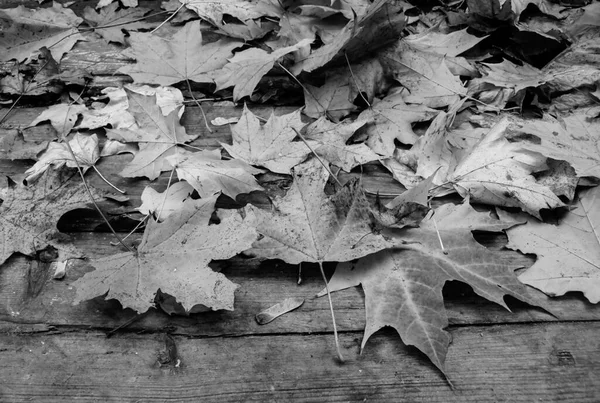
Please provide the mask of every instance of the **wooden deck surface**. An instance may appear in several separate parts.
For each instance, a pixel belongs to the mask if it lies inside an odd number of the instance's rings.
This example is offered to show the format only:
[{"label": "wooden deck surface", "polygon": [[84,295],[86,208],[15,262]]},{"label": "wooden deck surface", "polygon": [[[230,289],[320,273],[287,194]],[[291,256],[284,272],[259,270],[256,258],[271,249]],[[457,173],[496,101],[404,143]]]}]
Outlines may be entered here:
[{"label": "wooden deck surface", "polygon": [[[75,292],[71,284],[92,268],[82,260],[70,265],[65,280],[53,280],[50,265],[14,254],[0,270],[0,402],[376,402],[600,402],[600,306],[587,303],[578,293],[547,301],[554,315],[510,299],[511,312],[475,296],[468,287],[452,282],[444,288],[452,338],[446,366],[453,390],[442,374],[418,350],[404,345],[392,329],[385,329],[370,338],[362,355],[359,350],[365,321],[364,298],[359,287],[332,294],[346,363],[336,361],[331,320],[326,298],[313,297],[324,287],[317,266],[303,265],[301,286],[297,284],[298,267],[276,262],[260,263],[251,259],[236,258],[224,265],[221,272],[241,286],[236,294],[235,311],[198,313],[188,317],[170,316],[156,309],[138,318],[132,310],[122,310],[118,302],[99,298],[73,306]],[[128,78],[114,72],[129,61],[121,56],[118,47],[93,41],[78,43],[63,62],[63,68],[85,67],[95,75],[91,89],[128,82]],[[72,213],[58,224],[89,257],[107,256],[119,250],[109,243],[114,240],[92,210]],[[55,134],[48,123],[26,128],[44,107],[18,107],[0,124],[0,137],[20,129],[28,139],[48,139]],[[140,205],[140,195],[148,181],[122,178],[117,174],[132,156],[122,155],[102,159],[98,167],[112,183],[127,190],[130,210]],[[211,148],[230,139],[229,127],[215,127],[213,133],[207,132],[198,109],[188,105],[182,121],[188,131],[201,134],[192,145]],[[304,306],[263,326],[256,324],[255,314],[287,297],[306,297]],[[365,188],[372,193],[380,189],[390,192],[401,189],[381,166],[372,164],[365,168]],[[0,176],[18,176],[34,162],[0,160]],[[204,104],[208,119],[241,115],[241,107],[227,107]],[[534,258],[505,250],[506,259],[530,267]],[[502,248],[504,237],[480,239],[491,248]],[[24,4],[35,7],[36,1],[0,1],[1,8]],[[256,104],[250,108],[258,114],[267,117],[273,108]],[[108,187],[92,172],[87,180],[98,188]],[[164,175],[150,185],[162,191],[168,180]],[[135,321],[117,332],[112,330],[136,317]],[[76,6],[95,5],[98,1],[82,1]],[[278,108],[277,113],[289,112],[294,106]],[[0,64],[0,71],[10,69],[10,64]],[[6,107],[0,110],[0,118],[8,111]],[[140,2],[150,7],[158,2]]]}]

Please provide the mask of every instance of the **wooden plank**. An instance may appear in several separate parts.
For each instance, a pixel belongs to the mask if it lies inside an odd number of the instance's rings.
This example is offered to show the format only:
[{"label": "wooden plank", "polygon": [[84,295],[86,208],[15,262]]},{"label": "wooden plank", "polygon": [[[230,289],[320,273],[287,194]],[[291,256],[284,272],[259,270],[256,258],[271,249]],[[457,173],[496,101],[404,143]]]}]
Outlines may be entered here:
[{"label": "wooden plank", "polygon": [[[179,333],[196,336],[243,335],[249,334],[323,332],[331,331],[332,325],[326,298],[313,298],[324,286],[316,265],[303,265],[303,283],[297,286],[297,267],[273,261],[260,264],[255,260],[237,258],[222,266],[222,273],[241,286],[236,294],[235,310],[231,312],[224,311],[198,313],[188,317],[167,315],[161,311],[151,311],[127,328],[132,331],[156,331],[168,327]],[[50,280],[49,268],[41,263],[16,256],[10,259],[0,272],[0,321],[5,322],[5,326],[15,328],[25,324],[40,324],[60,328],[80,327],[102,329],[108,332],[136,316],[132,310],[124,310],[115,300],[105,301],[102,296],[73,307],[75,291],[70,284],[92,268],[83,263],[70,264],[65,281]],[[558,319],[541,310],[511,300],[512,313],[473,294],[469,287],[452,282],[445,288],[446,304],[450,324],[459,325],[554,321]],[[359,287],[333,293],[333,301],[339,328],[344,331],[362,331],[365,325],[363,292]],[[571,295],[553,299],[542,296],[559,320],[600,320],[600,306],[588,303],[579,295]],[[255,314],[289,297],[305,298],[306,302],[302,307],[264,326],[257,325]],[[110,246],[111,236],[107,234],[78,234],[75,244],[92,257],[103,256],[117,252],[118,248]],[[521,259],[524,264],[528,263],[522,255],[507,251],[506,259]],[[332,264],[326,268],[329,276],[334,268]]]},{"label": "wooden plank", "polygon": [[359,354],[360,334],[352,332],[341,334],[341,343],[346,362],[340,365],[334,357],[333,340],[331,334],[277,335],[225,338],[190,338],[178,336],[130,334],[108,339],[98,332],[48,333],[17,333],[1,334],[0,399],[5,402],[39,401],[46,402],[82,401],[123,402],[200,402],[393,402],[397,401],[416,402],[598,402],[600,398],[600,354],[599,323],[557,323],[559,324],[490,326],[451,329],[453,340],[447,359],[447,375],[456,388],[451,390],[443,377],[420,353],[399,343],[390,330],[376,334],[363,353]]}]

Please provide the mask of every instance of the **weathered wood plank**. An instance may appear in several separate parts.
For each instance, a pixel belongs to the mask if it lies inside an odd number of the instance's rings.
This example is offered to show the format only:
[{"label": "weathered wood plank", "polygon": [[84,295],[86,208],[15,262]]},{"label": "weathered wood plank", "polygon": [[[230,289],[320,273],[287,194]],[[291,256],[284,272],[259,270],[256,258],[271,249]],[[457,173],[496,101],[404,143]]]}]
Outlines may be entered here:
[{"label": "weathered wood plank", "polygon": [[452,329],[453,341],[447,360],[447,375],[456,388],[451,390],[442,375],[418,352],[397,342],[391,331],[379,332],[360,356],[360,333],[341,334],[342,349],[347,361],[341,365],[334,359],[332,335],[299,335],[193,339],[177,336],[129,334],[108,339],[98,332],[9,334],[1,334],[0,399],[6,402],[36,401],[43,402],[83,401],[156,402],[170,401],[211,402],[350,402],[378,401],[437,402],[596,402],[600,400],[600,354],[599,323],[558,323],[558,324],[489,326]]},{"label": "weathered wood plank", "polygon": [[[197,336],[241,335],[245,334],[327,332],[333,328],[326,298],[313,298],[324,286],[316,265],[303,265],[301,286],[296,285],[298,267],[272,261],[261,264],[257,261],[238,258],[222,265],[222,273],[240,285],[236,298],[234,311],[204,312],[185,317],[167,315],[160,311],[152,311],[128,327],[129,330],[153,332],[168,327],[182,334]],[[133,310],[123,310],[115,300],[106,301],[100,297],[73,307],[75,291],[70,284],[92,268],[84,263],[76,263],[69,267],[66,279],[62,281],[48,279],[47,266],[16,255],[4,265],[0,273],[0,321],[13,328],[26,324],[42,324],[59,327],[81,327],[111,330],[135,317]],[[473,294],[470,288],[455,282],[446,287],[446,305],[450,324],[458,325],[553,321],[558,319],[541,310],[511,300],[512,313]],[[333,298],[338,326],[342,331],[362,331],[365,325],[363,292],[359,287],[334,293]],[[600,306],[588,303],[578,294],[555,299],[541,297],[559,320],[600,320]],[[264,326],[257,325],[254,317],[257,313],[289,297],[305,298],[306,302],[302,307]],[[109,234],[77,234],[75,244],[91,257],[104,256],[119,250],[108,243],[113,239]],[[507,250],[506,259],[528,266],[532,263],[521,255]],[[333,272],[333,265],[327,268],[329,274]]]}]

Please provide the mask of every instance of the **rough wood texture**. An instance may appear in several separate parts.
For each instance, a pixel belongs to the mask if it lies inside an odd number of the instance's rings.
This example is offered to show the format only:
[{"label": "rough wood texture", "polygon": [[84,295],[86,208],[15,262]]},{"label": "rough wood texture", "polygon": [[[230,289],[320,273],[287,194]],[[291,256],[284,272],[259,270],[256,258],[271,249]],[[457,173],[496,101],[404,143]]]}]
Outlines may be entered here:
[{"label": "rough wood texture", "polygon": [[[204,312],[181,317],[154,310],[140,317],[113,300],[107,301],[100,297],[73,307],[74,291],[70,284],[91,268],[86,261],[73,261],[64,280],[52,280],[52,266],[16,254],[0,267],[0,402],[155,402],[173,401],[204,402],[350,402],[417,402],[600,402],[600,306],[587,303],[578,293],[553,300],[541,295],[539,300],[554,314],[510,300],[511,313],[474,295],[470,288],[452,281],[443,290],[453,339],[447,361],[447,373],[456,390],[451,389],[441,373],[416,349],[404,346],[395,332],[386,329],[371,337],[362,356],[359,352],[364,324],[364,295],[358,287],[333,294],[333,298],[346,364],[335,361],[331,320],[326,298],[313,298],[323,286],[317,266],[302,266],[303,285],[296,285],[298,268],[278,262],[263,263],[238,257],[220,267],[225,275],[240,285],[233,312]],[[118,68],[132,61],[123,56],[119,45],[107,44],[88,32],[89,42],[79,42],[61,63],[62,70],[84,68],[94,75],[92,91],[129,82],[129,77],[115,74]],[[91,258],[115,253],[119,248],[109,245],[113,239],[95,213],[87,209],[64,215],[58,228],[72,234],[73,242]],[[162,191],[166,186],[168,174],[155,181],[122,178],[118,174],[132,156],[124,155],[101,159],[98,167],[112,183],[127,190],[131,200],[123,206],[103,204],[104,209],[120,214],[134,210],[146,185]],[[48,123],[27,127],[45,107],[16,108],[4,119],[7,108],[0,109],[0,137],[18,129],[28,140],[55,139],[56,133]],[[200,135],[192,146],[213,148],[232,139],[227,125],[207,130],[200,110],[189,103],[182,121],[188,132]],[[404,190],[381,165],[375,163],[349,174],[340,174],[340,181],[359,174],[368,193],[384,192],[389,197]],[[304,306],[262,327],[256,323],[255,314],[287,297],[306,297]],[[7,175],[17,179],[34,162],[0,160],[0,187]],[[207,118],[241,116],[242,106],[203,104]],[[532,264],[534,257],[504,250],[506,261],[526,267]],[[286,176],[264,176],[260,180],[274,191],[285,186]],[[484,245],[501,250],[507,239],[502,235],[477,238]],[[38,1],[0,0],[0,9],[18,6],[39,7]],[[273,109],[269,106],[249,106],[255,114],[267,118]],[[133,222],[114,216],[118,231],[127,232]],[[97,4],[97,0],[86,0],[73,3],[76,12]],[[91,170],[87,177],[90,184],[110,190]],[[140,6],[159,11],[159,1],[140,0]],[[106,334],[133,319],[137,319],[108,338]],[[298,107],[277,107],[276,114],[288,113]],[[10,70],[12,63],[0,63],[0,74]],[[229,207],[235,202],[223,199],[220,206]],[[36,105],[48,105],[57,99],[50,98]],[[283,87],[274,84],[267,79],[261,85]],[[334,271],[331,264],[326,269],[328,275]]]},{"label": "rough wood texture", "polygon": [[465,327],[452,330],[453,340],[446,365],[449,378],[456,388],[452,391],[441,374],[416,351],[397,343],[396,336],[388,331],[378,333],[360,356],[360,334],[352,332],[341,334],[342,350],[348,362],[340,364],[333,358],[332,339],[330,334],[276,335],[206,338],[190,338],[160,334],[130,334],[108,339],[99,332],[58,333],[46,332],[14,333],[1,335],[0,397],[1,401],[86,402],[241,402],[444,402],[597,402],[600,398],[600,342],[597,337],[600,327],[599,323],[559,324]]}]

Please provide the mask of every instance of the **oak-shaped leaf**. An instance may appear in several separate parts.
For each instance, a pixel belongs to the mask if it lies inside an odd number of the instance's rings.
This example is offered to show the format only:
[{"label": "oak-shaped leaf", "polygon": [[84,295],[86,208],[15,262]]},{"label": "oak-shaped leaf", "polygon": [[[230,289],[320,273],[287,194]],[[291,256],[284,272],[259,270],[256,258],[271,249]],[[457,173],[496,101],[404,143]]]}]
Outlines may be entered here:
[{"label": "oak-shaped leaf", "polygon": [[166,158],[172,166],[176,168],[179,179],[183,179],[192,185],[198,192],[201,197],[206,197],[221,192],[235,200],[237,195],[257,191],[264,190],[258,183],[253,175],[263,172],[263,170],[255,168],[240,160],[235,159],[225,160],[221,159],[221,154],[220,150],[214,150],[212,151],[204,150],[199,152],[180,154]]},{"label": "oak-shaped leaf", "polygon": [[251,227],[239,224],[236,211],[219,211],[220,224],[210,224],[217,196],[208,198],[186,200],[182,209],[172,214],[161,223],[152,220],[148,223],[141,242],[136,252],[121,253],[91,261],[96,270],[88,273],[73,283],[76,289],[75,303],[102,295],[107,299],[118,299],[124,308],[130,308],[142,313],[154,305],[155,296],[158,290],[175,297],[188,312],[194,305],[203,305],[214,310],[233,310],[235,290],[238,286],[223,275],[212,270],[208,265],[213,260],[230,258],[250,247],[257,235]]},{"label": "oak-shaped leaf", "polygon": [[[60,260],[76,257],[81,257],[82,253],[65,241],[67,236],[58,232],[56,225],[61,216],[69,211],[87,206],[91,201],[79,176],[74,172],[63,169],[46,171],[38,181],[33,185],[28,186],[21,184],[4,189],[3,196],[3,201],[0,207],[0,264],[4,263],[15,251],[30,256],[50,245],[58,250]],[[101,200],[103,195],[100,191],[90,188],[95,200]]]},{"label": "oak-shaped leaf", "polygon": [[21,5],[15,8],[0,10],[0,46],[3,50],[0,55],[0,60],[4,61],[15,59],[19,62],[29,59],[33,53],[44,47],[49,49],[54,60],[60,62],[62,56],[72,48],[76,42],[85,39],[79,32],[77,27],[83,20],[70,9],[55,1],[52,8],[29,9]]},{"label": "oak-shaped leaf", "polygon": [[[538,258],[534,264],[518,277],[522,282],[538,289],[551,296],[560,296],[570,291],[581,291],[591,303],[600,303],[600,186],[581,192],[580,198],[572,210],[568,212],[558,225],[547,224],[532,218],[529,219],[527,224],[512,228],[508,231],[509,243],[506,247],[526,253],[536,254]],[[507,212],[499,211],[500,217],[512,217]]]},{"label": "oak-shaped leaf", "polygon": [[53,142],[49,143],[47,150],[41,155],[36,163],[25,172],[26,176],[26,182],[31,183],[41,176],[47,170],[51,167],[55,168],[59,168],[65,165],[71,168],[81,167],[82,171],[85,172],[94,165],[100,157],[100,153],[98,143],[98,138],[96,134],[89,135],[85,135],[78,132],[69,142],[71,151],[65,142],[61,143]]},{"label": "oak-shaped leaf", "polygon": [[152,180],[158,177],[161,172],[170,168],[165,159],[168,155],[173,155],[179,152],[178,145],[194,140],[197,136],[187,134],[185,129],[180,123],[179,108],[164,116],[161,108],[157,105],[156,96],[145,96],[126,89],[129,105],[128,110],[134,117],[137,124],[129,129],[109,130],[106,135],[111,139],[128,142],[138,142],[139,150],[133,158],[120,174],[125,177],[134,177],[145,176]]},{"label": "oak-shaped leaf", "polygon": [[302,141],[293,141],[297,135],[294,129],[300,131],[305,125],[300,118],[300,110],[281,116],[271,115],[268,121],[263,126],[257,117],[245,106],[241,117],[237,124],[232,126],[233,145],[221,144],[230,155],[251,165],[263,166],[273,172],[289,174],[292,167],[303,161],[311,151]]},{"label": "oak-shaped leaf", "polygon": [[466,202],[461,205],[444,204],[426,217],[421,223],[419,228],[396,230],[397,246],[365,257],[356,262],[339,265],[329,283],[330,291],[336,291],[361,284],[365,294],[366,324],[362,345],[363,349],[369,338],[382,327],[391,326],[396,330],[405,344],[413,345],[427,355],[436,367],[445,372],[445,360],[451,336],[443,329],[449,325],[443,302],[442,289],[446,281],[456,280],[469,284],[477,294],[508,309],[504,301],[504,296],[509,295],[531,304],[537,303],[513,272],[519,267],[505,263],[503,254],[488,249],[475,241],[472,235],[473,230],[498,232],[520,223],[513,220],[499,220],[491,217],[489,213],[477,212]]},{"label": "oak-shaped leaf", "polygon": [[329,196],[323,192],[330,173],[314,158],[294,168],[292,185],[285,196],[273,199],[274,208],[268,212],[251,205],[245,207],[247,225],[252,225],[262,237],[245,253],[268,259],[281,259],[291,264],[297,264],[302,262],[349,261],[395,245],[379,233],[374,232],[375,224],[368,201],[358,179],[350,181],[335,193]]},{"label": "oak-shaped leaf", "polygon": [[163,37],[149,33],[140,33],[132,32],[128,40],[131,46],[123,52],[136,59],[136,63],[122,67],[117,71],[131,76],[136,83],[158,84],[166,86],[182,81],[189,80],[200,83],[212,83],[214,76],[214,72],[224,66],[233,49],[239,47],[242,43],[228,38],[209,43],[203,44],[199,20],[187,24],[176,32],[172,37]]}]

